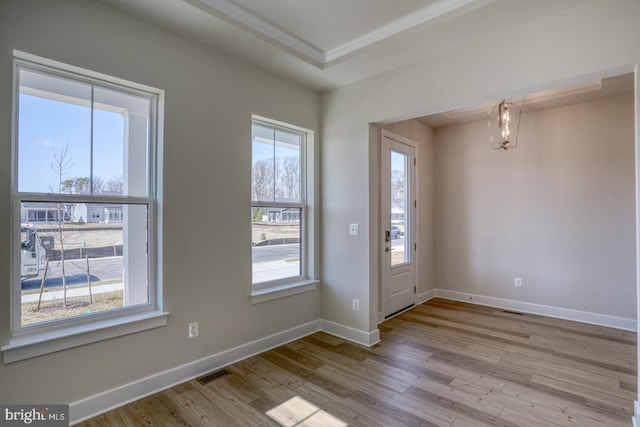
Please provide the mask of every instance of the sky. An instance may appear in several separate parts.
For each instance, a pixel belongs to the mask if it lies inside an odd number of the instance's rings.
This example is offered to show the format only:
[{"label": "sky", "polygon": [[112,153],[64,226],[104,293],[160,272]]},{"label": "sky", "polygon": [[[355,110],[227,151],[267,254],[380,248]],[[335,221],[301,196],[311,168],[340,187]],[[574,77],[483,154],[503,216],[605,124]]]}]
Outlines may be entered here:
[{"label": "sky", "polygon": [[[60,179],[57,172],[55,156],[59,156],[67,146],[67,160],[70,168],[63,173],[62,180],[90,176],[91,138],[91,111],[89,107],[21,93],[19,97],[18,155],[18,180],[19,192],[57,193]],[[114,177],[123,174],[123,146],[124,120],[120,114],[99,109],[94,109],[93,138],[93,163],[94,177],[100,177],[105,182]],[[289,145],[273,144],[274,130],[261,126],[254,126],[255,136],[252,146],[252,162],[272,158],[299,155],[299,150]],[[297,134],[278,131],[277,139],[282,139],[289,143],[299,143]]]},{"label": "sky", "polygon": [[[256,124],[252,126],[253,143],[252,150],[252,162],[254,162],[274,157],[274,151],[276,157],[299,156],[299,150],[300,138],[298,134],[281,131],[275,131],[270,128]],[[276,140],[282,141],[286,144],[274,144]]]},{"label": "sky", "polygon": [[405,172],[407,157],[405,154],[399,152],[393,151],[391,153],[391,171]]},{"label": "sky", "polygon": [[[91,128],[90,108],[25,94],[19,94],[18,156],[18,186],[20,192],[58,192],[58,175],[51,167],[55,164],[54,153],[59,156],[67,145],[68,149],[67,159],[71,165],[62,178],[69,179],[90,176]],[[105,182],[118,175],[123,175],[123,148],[124,120],[120,114],[94,108],[94,136],[93,140],[94,158],[94,176],[100,177]]]},{"label": "sky", "polygon": [[[91,138],[91,109],[85,106],[63,102],[22,93],[19,97],[19,115],[18,138],[19,144],[18,181],[19,191],[41,193],[58,192],[59,177],[57,171],[55,156],[60,156],[66,146],[69,168],[63,172],[62,180],[90,176]],[[93,126],[93,177],[100,177],[105,182],[115,177],[123,175],[123,151],[124,119],[120,114],[99,109],[94,109]],[[253,162],[275,156],[282,157],[300,154],[298,149],[279,144],[273,145],[274,130],[254,124],[254,138],[252,150]],[[392,156],[392,170],[404,170],[403,156]],[[278,131],[278,139],[282,138],[288,142],[299,142],[297,135]]]}]

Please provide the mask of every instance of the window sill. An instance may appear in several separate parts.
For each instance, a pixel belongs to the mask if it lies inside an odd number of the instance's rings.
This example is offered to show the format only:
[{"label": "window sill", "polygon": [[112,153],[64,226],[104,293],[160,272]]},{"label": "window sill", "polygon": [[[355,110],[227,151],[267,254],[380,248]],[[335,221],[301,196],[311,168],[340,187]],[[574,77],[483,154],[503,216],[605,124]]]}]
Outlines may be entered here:
[{"label": "window sill", "polygon": [[75,347],[166,325],[169,312],[157,311],[138,313],[122,316],[114,319],[110,319],[46,331],[11,338],[10,343],[0,348],[3,354],[3,362],[6,364]]},{"label": "window sill", "polygon": [[297,282],[289,283],[256,290],[252,290],[250,298],[251,298],[251,304],[256,304],[293,295],[316,290],[320,281],[318,280],[312,280],[310,279]]}]

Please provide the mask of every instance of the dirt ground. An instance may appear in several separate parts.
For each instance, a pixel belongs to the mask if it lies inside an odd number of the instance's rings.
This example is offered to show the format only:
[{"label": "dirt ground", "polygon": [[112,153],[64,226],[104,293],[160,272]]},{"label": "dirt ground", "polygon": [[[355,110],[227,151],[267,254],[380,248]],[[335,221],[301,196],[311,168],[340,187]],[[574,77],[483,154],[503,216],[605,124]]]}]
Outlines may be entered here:
[{"label": "dirt ground", "polygon": [[[105,247],[122,245],[123,241],[123,233],[122,224],[64,224],[63,229],[64,246],[66,250],[84,247]],[[273,223],[254,222],[252,229],[252,243],[256,244],[262,241],[267,240],[298,238],[300,237],[300,224],[288,223],[281,224]],[[36,224],[36,229],[40,237],[45,239],[50,236],[53,238],[54,245],[53,249],[57,250],[60,249],[60,240],[59,233],[55,225],[45,224],[42,225]]]},{"label": "dirt ground", "polygon": [[89,297],[83,297],[69,298],[67,302],[67,308],[63,308],[61,300],[51,301],[43,301],[39,310],[37,310],[38,302],[23,303],[21,317],[22,321],[22,325],[25,325],[54,320],[75,316],[84,315],[119,308],[123,306],[123,301],[122,290],[113,292],[97,294],[93,296],[93,304],[89,304]]},{"label": "dirt ground", "polygon": [[252,233],[252,243],[256,244],[262,241],[271,240],[293,238],[300,238],[300,225],[293,223],[285,224],[253,222]]},{"label": "dirt ground", "polygon": [[[65,224],[63,227],[63,235],[65,250],[87,247],[91,248],[115,246],[123,245],[123,231],[122,224]],[[54,225],[44,224],[42,225],[36,224],[36,229],[41,239],[45,239],[50,236],[53,237],[54,247],[51,249],[60,250],[60,238],[58,230]]]}]

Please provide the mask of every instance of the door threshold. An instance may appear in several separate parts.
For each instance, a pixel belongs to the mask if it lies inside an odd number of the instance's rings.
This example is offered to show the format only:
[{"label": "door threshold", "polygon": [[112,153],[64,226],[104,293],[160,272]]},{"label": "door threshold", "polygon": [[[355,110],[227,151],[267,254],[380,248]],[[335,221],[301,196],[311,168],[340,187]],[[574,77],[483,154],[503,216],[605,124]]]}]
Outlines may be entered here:
[{"label": "door threshold", "polygon": [[414,303],[405,307],[390,314],[386,316],[385,316],[384,320],[388,320],[388,319],[404,312],[414,307],[415,307],[415,303]]}]

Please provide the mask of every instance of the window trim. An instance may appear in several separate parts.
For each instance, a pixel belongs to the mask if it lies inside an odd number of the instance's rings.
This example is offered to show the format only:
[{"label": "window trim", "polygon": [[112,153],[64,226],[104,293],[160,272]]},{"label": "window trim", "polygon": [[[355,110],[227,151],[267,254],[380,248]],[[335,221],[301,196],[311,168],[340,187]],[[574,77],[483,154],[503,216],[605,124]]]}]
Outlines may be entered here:
[{"label": "window trim", "polygon": [[[253,283],[253,263],[251,259],[251,303],[254,304],[299,293],[317,289],[318,280],[314,279],[313,268],[314,263],[310,255],[310,246],[315,241],[314,222],[311,216],[314,192],[309,183],[316,181],[312,178],[310,179],[309,174],[314,172],[313,152],[314,134],[312,130],[256,115],[251,116],[251,126],[255,124],[300,135],[302,139],[300,154],[300,202],[267,202],[250,200],[250,207],[293,207],[301,209],[300,233],[300,266],[301,274],[262,282]],[[253,144],[253,132],[250,140]],[[251,164],[253,165],[253,155]]]},{"label": "window trim", "polygon": [[13,337],[8,345],[2,347],[3,363],[6,364],[79,346],[134,333],[167,325],[168,312],[154,310],[137,313],[131,313],[111,318],[96,320],[86,324],[77,324],[59,328]]},{"label": "window trim", "polygon": [[[159,89],[121,79],[20,51],[14,50],[13,67],[11,170],[11,194],[12,212],[11,216],[12,232],[10,238],[10,326],[9,343],[1,347],[4,363],[6,363],[156,327],[166,325],[168,313],[163,311],[162,286],[162,164],[164,91]],[[142,96],[150,101],[150,119],[146,161],[148,166],[147,177],[149,185],[146,196],[121,196],[58,194],[26,192],[18,192],[18,133],[20,81],[19,75],[21,70],[36,71],[55,77],[59,77],[137,96]],[[147,206],[147,233],[149,246],[147,268],[149,292],[149,303],[92,314],[88,316],[76,316],[49,322],[23,326],[21,322],[20,255],[14,248],[19,246],[20,232],[20,206],[23,201],[57,202],[62,200],[70,202],[131,204]]]}]

